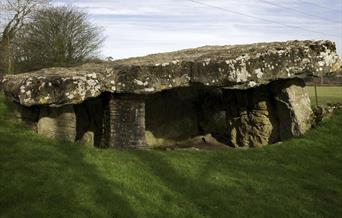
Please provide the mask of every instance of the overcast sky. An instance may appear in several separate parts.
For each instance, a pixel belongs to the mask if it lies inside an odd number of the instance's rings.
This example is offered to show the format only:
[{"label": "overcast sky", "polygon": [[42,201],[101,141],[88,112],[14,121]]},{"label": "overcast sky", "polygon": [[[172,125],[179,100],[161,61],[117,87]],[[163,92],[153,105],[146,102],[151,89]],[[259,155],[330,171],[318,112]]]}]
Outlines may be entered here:
[{"label": "overcast sky", "polygon": [[298,39],[328,39],[336,42],[339,53],[342,57],[342,0],[210,0],[77,0],[70,1],[64,0],[54,0],[55,5],[65,4],[77,6],[85,10],[89,13],[91,21],[104,28],[104,35],[106,39],[102,51],[102,57],[111,56],[115,58],[121,58],[175,50],[206,45],[242,44],[269,41],[280,41]]}]

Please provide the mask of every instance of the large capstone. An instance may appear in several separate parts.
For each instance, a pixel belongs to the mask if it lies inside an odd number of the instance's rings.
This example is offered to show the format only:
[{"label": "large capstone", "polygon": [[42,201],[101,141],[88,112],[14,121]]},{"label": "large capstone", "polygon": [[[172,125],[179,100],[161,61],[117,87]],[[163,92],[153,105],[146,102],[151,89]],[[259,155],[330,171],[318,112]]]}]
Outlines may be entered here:
[{"label": "large capstone", "polygon": [[223,46],[208,46],[180,51],[114,61],[101,64],[88,64],[72,68],[51,68],[23,74],[5,76],[2,81],[3,87],[6,97],[20,105],[18,114],[27,120],[28,115],[34,127],[36,124],[38,133],[56,139],[66,139],[105,148],[118,148],[169,145],[184,143],[212,142],[216,144],[221,143],[235,147],[256,147],[302,135],[310,129],[314,118],[310,105],[310,100],[304,88],[303,78],[332,74],[340,69],[341,61],[336,52],[335,44],[329,41],[289,41],[287,42],[263,43],[247,45]]},{"label": "large capstone", "polygon": [[276,80],[324,75],[340,70],[341,62],[336,52],[336,45],[329,41],[290,41],[286,42],[262,43],[247,45],[223,46],[206,46],[198,48],[121,60],[100,64],[88,64],[73,68],[51,68],[29,73],[5,76],[3,80],[3,87],[7,97],[25,106],[40,105],[48,105],[57,106],[69,104],[79,104],[89,98],[100,96],[103,92],[129,94],[151,94],[176,88],[187,87],[194,83],[198,83],[208,87],[222,87],[243,90],[264,85]]}]

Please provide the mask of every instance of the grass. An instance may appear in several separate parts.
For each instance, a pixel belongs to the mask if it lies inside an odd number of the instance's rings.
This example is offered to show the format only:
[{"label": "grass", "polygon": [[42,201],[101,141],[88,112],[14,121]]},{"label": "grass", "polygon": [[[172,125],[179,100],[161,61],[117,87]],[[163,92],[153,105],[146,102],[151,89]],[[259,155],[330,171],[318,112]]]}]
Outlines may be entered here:
[{"label": "grass", "polygon": [[[319,104],[336,103],[342,103],[342,86],[340,87],[334,87],[322,86],[318,86],[317,89],[318,102]],[[313,86],[308,86],[306,88],[309,94],[311,101],[312,105],[316,105],[315,94],[315,90]]]},{"label": "grass", "polygon": [[270,145],[260,149],[240,150],[194,150],[190,149],[167,151],[145,150],[104,150],[91,148],[67,142],[53,141],[37,135],[19,123],[10,119],[11,108],[0,98],[0,217],[342,217],[342,110],[333,119],[324,121],[319,127],[311,131],[304,137],[291,140],[280,144]]}]

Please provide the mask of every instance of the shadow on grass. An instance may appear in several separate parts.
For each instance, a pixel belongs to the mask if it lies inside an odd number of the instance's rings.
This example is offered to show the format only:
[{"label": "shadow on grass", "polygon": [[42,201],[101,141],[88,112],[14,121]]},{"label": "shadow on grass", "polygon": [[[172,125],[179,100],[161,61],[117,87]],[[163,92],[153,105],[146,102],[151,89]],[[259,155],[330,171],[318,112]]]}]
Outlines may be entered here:
[{"label": "shadow on grass", "polygon": [[341,208],[337,207],[342,199],[340,194],[342,173],[340,166],[342,156],[339,148],[340,144],[342,117],[340,112],[339,119],[332,122],[322,124],[318,129],[311,132],[302,138],[292,140],[279,145],[271,145],[260,149],[245,151],[232,151],[226,152],[212,151],[182,156],[183,161],[187,158],[199,157],[199,168],[195,168],[196,172],[187,174],[188,170],[192,170],[191,166],[185,166],[186,169],[174,162],[181,150],[168,153],[157,151],[143,151],[134,153],[152,174],[159,178],[168,189],[180,196],[182,203],[197,212],[199,216],[209,217],[248,216],[260,217],[283,216],[307,217],[318,216],[326,217],[341,213]]},{"label": "shadow on grass", "polygon": [[211,183],[204,176],[196,177],[192,177],[179,173],[168,161],[163,158],[162,152],[150,151],[142,151],[134,153],[146,166],[151,172],[161,180],[163,184],[169,188],[174,193],[181,196],[181,200],[178,203],[180,207],[185,207],[190,206],[189,211],[196,211],[198,214],[191,214],[194,216],[222,217],[230,214],[232,207],[228,207],[228,205],[233,204],[233,199],[227,198],[232,192],[234,184],[230,184],[227,180],[228,185],[222,186]]},{"label": "shadow on grass", "polygon": [[[134,211],[130,206],[126,198],[118,193],[123,189],[120,185],[108,180],[101,175],[96,166],[89,163],[84,160],[85,150],[78,145],[66,142],[56,142],[47,139],[43,139],[24,129],[18,133],[19,128],[15,125],[11,125],[0,122],[0,167],[1,171],[0,184],[0,215],[11,217],[25,216],[26,217],[45,217],[49,216],[58,217],[137,217]],[[1,128],[6,124],[6,128]]]},{"label": "shadow on grass", "polygon": [[[203,167],[197,172],[195,176],[182,173],[177,169],[165,158],[161,152],[144,151],[134,153],[146,166],[153,174],[159,178],[162,182],[171,192],[181,196],[178,200],[183,207],[189,207],[189,211],[196,212],[193,216],[210,217],[227,217],[231,216],[236,217],[243,215],[260,217],[269,216],[273,214],[287,216],[288,212],[288,200],[281,189],[285,185],[279,185],[280,182],[286,181],[287,174],[282,170],[276,170],[276,167],[272,166],[261,169],[258,167],[265,167],[264,162],[258,164],[256,159],[248,163],[243,163],[239,162],[238,157],[229,161],[229,155],[212,152],[211,157],[204,159]],[[259,186],[270,188],[269,190],[262,190]],[[275,207],[273,205],[274,198],[278,201]],[[255,166],[251,167],[251,162],[255,162]],[[272,191],[276,191],[276,194],[272,196]],[[294,214],[304,214],[299,211]],[[294,211],[297,208],[292,204]],[[271,171],[272,175],[268,176]]]}]

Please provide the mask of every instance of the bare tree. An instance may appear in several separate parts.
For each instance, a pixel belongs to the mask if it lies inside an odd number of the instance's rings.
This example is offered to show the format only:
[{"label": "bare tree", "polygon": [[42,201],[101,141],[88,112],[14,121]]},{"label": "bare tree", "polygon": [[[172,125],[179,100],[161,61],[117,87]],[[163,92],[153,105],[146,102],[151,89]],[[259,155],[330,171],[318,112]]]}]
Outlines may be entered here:
[{"label": "bare tree", "polygon": [[11,45],[13,40],[17,33],[25,24],[29,19],[32,14],[38,9],[48,4],[49,0],[0,0],[0,73],[5,72],[9,73],[11,70]]},{"label": "bare tree", "polygon": [[101,29],[92,24],[88,21],[87,14],[74,7],[65,7],[51,7],[41,10],[34,15],[30,23],[23,28],[18,35],[16,40],[16,46],[18,51],[17,60],[19,64],[26,70],[33,70],[45,67],[66,66],[70,66],[82,63],[87,59],[94,56],[99,48],[103,40],[101,36]]}]

